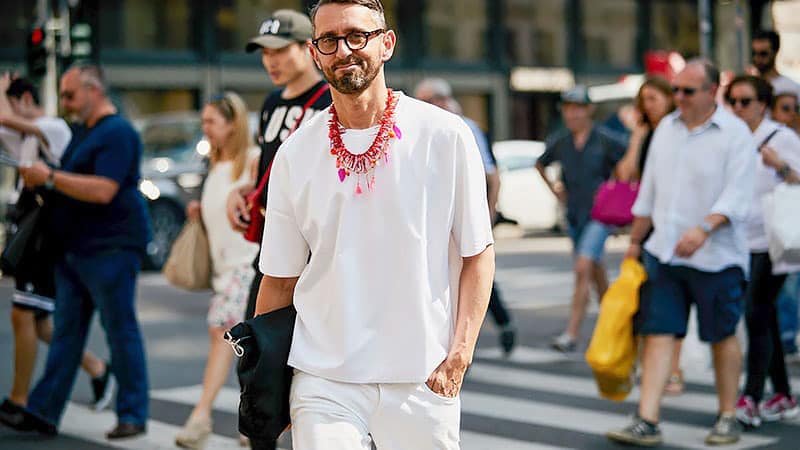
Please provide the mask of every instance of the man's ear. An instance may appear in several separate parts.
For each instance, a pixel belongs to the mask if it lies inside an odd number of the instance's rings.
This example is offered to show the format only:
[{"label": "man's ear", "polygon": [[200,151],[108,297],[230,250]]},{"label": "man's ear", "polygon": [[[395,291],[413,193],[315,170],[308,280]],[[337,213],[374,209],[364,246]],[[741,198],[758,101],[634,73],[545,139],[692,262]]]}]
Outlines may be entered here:
[{"label": "man's ear", "polygon": [[388,30],[383,34],[381,44],[382,42],[383,49],[381,58],[383,62],[388,62],[393,56],[396,45],[397,37],[393,30]]},{"label": "man's ear", "polygon": [[315,47],[314,46],[311,42],[311,40],[307,41],[307,48],[310,55],[316,67],[317,67],[321,72],[322,68],[318,60],[318,54]]}]

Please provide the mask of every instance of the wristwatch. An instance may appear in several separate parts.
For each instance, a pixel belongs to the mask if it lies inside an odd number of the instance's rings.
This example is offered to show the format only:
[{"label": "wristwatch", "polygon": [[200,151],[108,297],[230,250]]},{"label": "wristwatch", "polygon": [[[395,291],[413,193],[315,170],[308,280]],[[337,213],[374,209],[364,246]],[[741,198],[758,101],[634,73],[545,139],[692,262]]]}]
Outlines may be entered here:
[{"label": "wristwatch", "polygon": [[791,171],[789,164],[784,163],[781,168],[777,171],[777,174],[783,179],[787,178],[790,175]]},{"label": "wristwatch", "polygon": [[707,234],[705,235],[710,235],[713,231],[713,226],[707,222],[703,222],[700,226],[702,230]]},{"label": "wristwatch", "polygon": [[54,179],[55,173],[55,169],[51,168],[48,177],[45,181],[44,183],[44,187],[48,190],[53,190],[55,186]]}]

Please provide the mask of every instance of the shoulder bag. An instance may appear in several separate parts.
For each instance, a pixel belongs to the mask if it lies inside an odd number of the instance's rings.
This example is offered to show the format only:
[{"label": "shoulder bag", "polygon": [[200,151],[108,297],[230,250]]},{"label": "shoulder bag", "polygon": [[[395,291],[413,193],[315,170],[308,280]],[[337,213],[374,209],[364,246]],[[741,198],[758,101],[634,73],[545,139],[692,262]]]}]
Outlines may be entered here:
[{"label": "shoulder bag", "polygon": [[201,220],[189,220],[184,226],[173,245],[163,269],[164,276],[174,286],[189,290],[199,290],[211,288],[211,259],[209,241]]}]

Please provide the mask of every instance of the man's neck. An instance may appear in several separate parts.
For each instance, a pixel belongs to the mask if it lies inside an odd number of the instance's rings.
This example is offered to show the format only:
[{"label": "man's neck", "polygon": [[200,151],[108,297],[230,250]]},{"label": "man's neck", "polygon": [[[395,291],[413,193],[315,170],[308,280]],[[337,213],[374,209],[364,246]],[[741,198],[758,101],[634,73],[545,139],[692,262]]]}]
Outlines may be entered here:
[{"label": "man's neck", "polygon": [[282,99],[290,99],[298,97],[309,90],[321,80],[320,74],[314,69],[306,70],[298,77],[287,84],[281,94]]},{"label": "man's neck", "polygon": [[767,79],[765,80],[771,81],[779,77],[780,75],[776,68],[773,65],[773,67],[762,74],[762,78]]},{"label": "man's neck", "polygon": [[706,123],[713,115],[716,111],[718,105],[714,104],[709,110],[702,112],[690,117],[684,114],[681,115],[681,119],[690,131]]},{"label": "man's neck", "polygon": [[335,106],[340,123],[346,128],[351,129],[364,129],[369,128],[377,124],[380,120],[385,108],[388,92],[382,72],[365,91],[357,94],[348,95],[342,94],[335,90],[331,91],[333,102]]},{"label": "man's neck", "polygon": [[584,146],[593,127],[593,122],[589,122],[584,126],[571,131],[576,148],[580,149]]},{"label": "man's neck", "polygon": [[87,119],[85,124],[87,128],[91,128],[95,126],[102,118],[108,115],[114,114],[117,112],[116,109],[111,102],[107,100],[103,100],[92,112]]}]

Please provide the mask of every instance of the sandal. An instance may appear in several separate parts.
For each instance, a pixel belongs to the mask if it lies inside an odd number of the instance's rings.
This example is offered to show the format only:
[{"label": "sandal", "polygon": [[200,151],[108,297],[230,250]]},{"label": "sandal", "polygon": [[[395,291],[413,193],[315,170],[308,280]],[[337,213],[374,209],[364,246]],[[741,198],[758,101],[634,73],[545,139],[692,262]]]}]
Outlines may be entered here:
[{"label": "sandal", "polygon": [[672,374],[670,376],[664,390],[665,395],[673,396],[677,396],[682,394],[684,390],[684,382],[681,370]]}]

